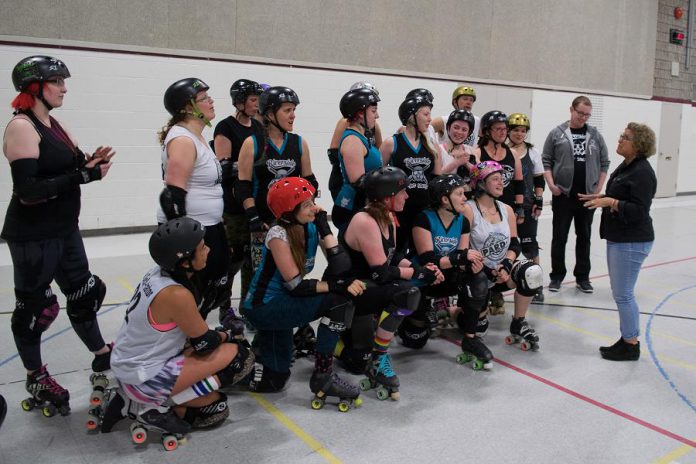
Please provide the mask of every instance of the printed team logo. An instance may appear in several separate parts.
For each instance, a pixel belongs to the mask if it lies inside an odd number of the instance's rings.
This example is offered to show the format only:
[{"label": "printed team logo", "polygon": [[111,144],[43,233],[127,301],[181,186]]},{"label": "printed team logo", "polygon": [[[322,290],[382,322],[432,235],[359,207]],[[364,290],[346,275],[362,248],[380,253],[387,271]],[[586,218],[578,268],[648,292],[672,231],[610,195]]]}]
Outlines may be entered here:
[{"label": "printed team logo", "polygon": [[437,236],[434,239],[434,246],[437,252],[440,256],[444,256],[449,255],[449,253],[455,250],[459,243],[459,239],[455,237]]},{"label": "printed team logo", "polygon": [[481,252],[489,261],[498,262],[504,258],[508,248],[508,238],[503,234],[499,232],[493,232],[487,237],[481,250]]},{"label": "printed team logo", "polygon": [[266,164],[268,171],[274,174],[274,179],[269,182],[268,187],[270,190],[271,185],[277,181],[284,178],[290,176],[294,172],[296,167],[296,163],[294,160],[276,159],[267,159]]},{"label": "printed team logo", "polygon": [[425,175],[425,171],[430,167],[431,163],[430,158],[424,157],[420,157],[416,158],[406,158],[404,161],[405,166],[411,171],[411,175],[409,177],[409,189],[415,188],[420,189],[428,189],[428,181]]},{"label": "printed team logo", "polygon": [[314,266],[315,262],[315,257],[308,257],[305,262],[305,267],[304,265],[305,273],[310,273],[312,270]]},{"label": "printed team logo", "polygon": [[502,165],[503,169],[503,184],[504,188],[508,187],[514,176],[514,166]]}]

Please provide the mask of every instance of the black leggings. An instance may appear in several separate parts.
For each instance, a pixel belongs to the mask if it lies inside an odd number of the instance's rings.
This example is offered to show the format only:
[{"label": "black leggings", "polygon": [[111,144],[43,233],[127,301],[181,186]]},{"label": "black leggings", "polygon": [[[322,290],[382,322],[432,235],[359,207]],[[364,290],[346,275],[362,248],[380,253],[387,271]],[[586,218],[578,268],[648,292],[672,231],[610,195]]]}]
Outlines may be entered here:
[{"label": "black leggings", "polygon": [[218,307],[223,304],[228,304],[231,293],[231,286],[228,285],[228,272],[230,264],[230,251],[227,240],[223,223],[221,222],[213,226],[206,226],[204,241],[210,250],[207,259],[206,267],[198,274],[196,279],[197,285],[201,290],[203,300],[200,305],[200,310],[204,319],[211,310]]}]

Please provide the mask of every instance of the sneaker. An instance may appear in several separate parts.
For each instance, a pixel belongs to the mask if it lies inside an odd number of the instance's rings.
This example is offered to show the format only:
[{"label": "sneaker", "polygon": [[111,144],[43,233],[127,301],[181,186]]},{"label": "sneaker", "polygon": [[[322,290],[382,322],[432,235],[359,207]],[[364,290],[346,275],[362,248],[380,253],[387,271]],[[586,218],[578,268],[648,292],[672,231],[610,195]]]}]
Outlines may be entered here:
[{"label": "sneaker", "polygon": [[582,281],[577,281],[576,284],[576,288],[580,290],[581,292],[590,294],[594,291],[593,287],[589,281],[590,280],[584,280]]},{"label": "sneaker", "polygon": [[622,339],[605,351],[601,351],[602,358],[614,361],[637,361],[640,356],[640,343],[634,344],[627,343]]},{"label": "sneaker", "polygon": [[623,337],[619,338],[617,342],[610,346],[601,346],[599,349],[600,353],[603,353],[611,351],[617,349],[617,347],[623,343]]},{"label": "sneaker", "polygon": [[559,292],[560,290],[561,285],[561,281],[559,280],[551,280],[549,284],[548,289],[551,292]]},{"label": "sneaker", "polygon": [[533,296],[532,301],[532,303],[537,303],[539,304],[544,303],[544,295],[542,290],[540,290]]}]

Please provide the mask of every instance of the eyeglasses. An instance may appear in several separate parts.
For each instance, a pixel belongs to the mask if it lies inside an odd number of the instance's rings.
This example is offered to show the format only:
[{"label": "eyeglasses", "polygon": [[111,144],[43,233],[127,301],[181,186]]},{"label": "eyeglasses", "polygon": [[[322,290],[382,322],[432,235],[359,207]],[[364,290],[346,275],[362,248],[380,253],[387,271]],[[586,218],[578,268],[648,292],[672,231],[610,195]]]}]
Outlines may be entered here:
[{"label": "eyeglasses", "polygon": [[590,113],[588,113],[580,111],[574,108],[572,109],[581,117],[585,118],[589,118],[593,115]]},{"label": "eyeglasses", "polygon": [[63,86],[65,85],[65,81],[64,78],[55,78],[53,79],[47,79],[45,82],[54,84],[58,86]]},{"label": "eyeglasses", "polygon": [[622,133],[622,134],[619,135],[619,140],[633,141],[633,137],[628,136]]},{"label": "eyeglasses", "polygon": [[213,102],[213,98],[210,96],[208,95],[194,101],[197,103],[205,103],[203,102],[211,103]]},{"label": "eyeglasses", "polygon": [[492,128],[491,131],[496,132],[505,132],[507,131],[507,127],[503,126],[500,127]]}]

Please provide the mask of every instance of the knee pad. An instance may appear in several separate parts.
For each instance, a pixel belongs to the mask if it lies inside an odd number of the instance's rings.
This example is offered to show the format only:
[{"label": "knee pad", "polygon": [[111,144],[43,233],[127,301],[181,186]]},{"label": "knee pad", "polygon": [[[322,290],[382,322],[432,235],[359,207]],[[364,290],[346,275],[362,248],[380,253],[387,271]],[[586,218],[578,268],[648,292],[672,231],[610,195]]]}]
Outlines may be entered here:
[{"label": "knee pad", "polygon": [[284,372],[277,372],[257,362],[254,367],[253,377],[249,384],[249,389],[252,391],[262,393],[270,393],[282,391],[290,376],[290,371]]},{"label": "knee pad", "polygon": [[362,349],[358,349],[346,346],[344,346],[337,357],[341,362],[344,368],[351,373],[355,375],[364,374],[371,352],[371,347]]},{"label": "knee pad", "polygon": [[400,336],[403,346],[414,349],[422,349],[426,344],[430,335],[430,330],[425,325],[421,326],[416,326],[410,318],[405,318],[404,320],[398,329],[398,335]]},{"label": "knee pad", "polygon": [[350,300],[343,296],[331,293],[328,293],[325,297],[322,303],[322,313],[324,316],[320,319],[320,323],[326,326],[333,332],[342,332],[351,327],[354,311],[354,306]]},{"label": "knee pad", "polygon": [[519,260],[514,263],[511,272],[511,277],[516,286],[516,291],[523,296],[531,297],[535,295],[539,289],[543,286],[543,272],[541,267],[530,260]]},{"label": "knee pad", "polygon": [[12,333],[20,337],[32,334],[39,335],[48,329],[59,314],[59,307],[57,299],[49,286],[45,290],[29,293],[15,291],[16,299],[16,305],[11,320]]},{"label": "knee pad", "polygon": [[99,276],[92,274],[87,281],[78,288],[64,291],[67,301],[66,307],[68,316],[73,323],[82,323],[91,321],[96,318],[96,314],[100,308],[104,299],[106,292],[106,286]]},{"label": "knee pad", "polygon": [[214,281],[210,281],[205,284],[205,289],[199,305],[199,310],[203,318],[206,319],[208,314],[214,309],[223,306],[228,306],[231,298],[231,282],[226,274]]},{"label": "knee pad", "polygon": [[421,294],[420,290],[416,287],[410,287],[405,289],[399,290],[393,294],[391,303],[387,311],[392,314],[403,317],[411,315],[418,309],[418,305],[420,304]]},{"label": "knee pad", "polygon": [[220,386],[223,387],[236,384],[249,375],[253,368],[255,361],[255,354],[243,343],[236,343],[238,350],[237,354],[225,368],[218,372],[216,374],[220,380]]},{"label": "knee pad", "polygon": [[229,408],[227,402],[227,397],[223,392],[219,392],[220,398],[212,403],[202,407],[186,407],[186,410],[183,419],[187,422],[194,428],[200,429],[213,427],[223,422],[229,415]]}]

